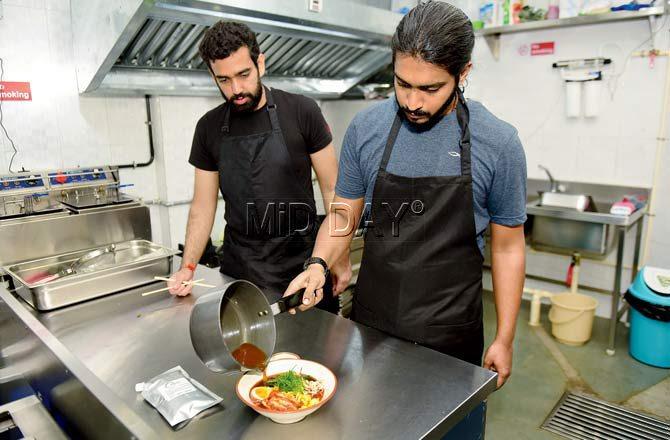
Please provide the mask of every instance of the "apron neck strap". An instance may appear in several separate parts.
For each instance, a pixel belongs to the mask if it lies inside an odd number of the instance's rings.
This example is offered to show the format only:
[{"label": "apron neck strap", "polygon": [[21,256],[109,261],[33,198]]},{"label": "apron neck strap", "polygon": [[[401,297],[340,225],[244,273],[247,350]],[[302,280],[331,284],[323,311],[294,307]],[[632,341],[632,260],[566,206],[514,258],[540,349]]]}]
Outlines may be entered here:
[{"label": "apron neck strap", "polygon": [[266,100],[266,106],[269,117],[271,123],[271,127],[273,131],[281,130],[277,111],[277,107],[274,100],[269,88],[263,86],[265,90]]},{"label": "apron neck strap", "polygon": [[456,85],[457,93],[457,97],[456,114],[461,133],[461,137],[459,143],[461,156],[460,160],[461,164],[461,175],[466,176],[471,175],[471,143],[469,125],[470,113],[461,90]]},{"label": "apron neck strap", "polygon": [[231,113],[230,105],[227,101],[224,105],[223,123],[221,127],[221,132],[227,134],[230,132],[230,111]]},{"label": "apron neck strap", "polygon": [[386,171],[386,170],[394,144],[402,124],[402,120],[400,114],[401,109],[399,109],[395,116],[389,135],[387,138],[382,160],[380,166],[380,170]]},{"label": "apron neck strap", "polygon": [[[457,100],[456,111],[457,120],[460,128],[461,135],[459,143],[460,149],[461,175],[466,176],[471,175],[471,165],[469,119],[469,110],[461,90],[456,87],[455,96]],[[402,125],[401,109],[398,109],[386,143],[380,167],[381,170],[386,171],[386,170],[396,138]],[[449,101],[454,100],[451,97]]]}]

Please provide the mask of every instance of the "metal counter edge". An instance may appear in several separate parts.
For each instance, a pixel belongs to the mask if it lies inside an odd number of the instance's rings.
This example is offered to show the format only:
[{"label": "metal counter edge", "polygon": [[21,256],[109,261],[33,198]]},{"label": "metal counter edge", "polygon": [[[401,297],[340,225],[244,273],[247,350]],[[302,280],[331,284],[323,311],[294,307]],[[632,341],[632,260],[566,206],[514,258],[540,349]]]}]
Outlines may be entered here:
[{"label": "metal counter edge", "polygon": [[27,310],[27,308],[4,287],[0,286],[0,298],[35,336],[44,344],[69,372],[77,378],[92,394],[96,396],[102,405],[130,432],[136,437],[142,439],[160,439],[157,435],[144,420],[139,417],[118,397],[64,346],[54,335]]}]

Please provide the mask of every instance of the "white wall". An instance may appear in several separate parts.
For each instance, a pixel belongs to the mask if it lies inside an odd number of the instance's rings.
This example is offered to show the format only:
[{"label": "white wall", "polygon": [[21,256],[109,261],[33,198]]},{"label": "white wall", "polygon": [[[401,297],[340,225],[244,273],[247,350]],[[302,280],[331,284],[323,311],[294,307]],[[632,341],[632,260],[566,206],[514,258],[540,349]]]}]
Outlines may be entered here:
[{"label": "white wall", "polygon": [[[629,186],[651,187],[661,114],[667,58],[657,58],[652,68],[648,59],[630,56],[633,51],[650,49],[652,39],[657,49],[670,49],[668,16],[652,22],[641,20],[501,35],[500,59],[495,61],[483,37],[478,37],[473,55],[475,66],[469,82],[468,95],[483,102],[494,112],[517,127],[526,152],[529,178],[545,178],[537,164],[548,165],[558,179]],[[558,73],[551,65],[554,61],[599,56],[613,59],[613,64],[604,73],[603,89],[600,98],[601,114],[596,118],[567,119],[564,115],[565,89]],[[670,174],[668,170],[670,152],[666,141],[660,163],[662,172],[656,194],[657,203],[653,231],[650,237],[647,264],[670,268]],[[531,57],[523,52],[532,42],[555,41],[555,55]],[[612,270],[598,271],[597,265],[585,275],[593,285],[604,288],[611,285]],[[539,267],[533,267],[538,258],[530,258],[530,272],[545,273],[555,266],[551,258]],[[467,9],[472,2],[463,0],[457,5]],[[611,265],[614,259],[611,255],[604,264]]]},{"label": "white wall", "polygon": [[401,9],[405,7],[411,8],[417,5],[417,0],[393,0],[391,6],[391,10],[396,11]]},{"label": "white wall", "polygon": [[[630,58],[627,67],[624,61],[626,56],[649,37],[648,22],[637,21],[502,35],[500,61],[494,60],[483,38],[478,38],[474,55],[475,65],[468,89],[469,96],[482,101],[493,111],[517,127],[526,150],[528,163],[529,177],[545,177],[536,165],[541,163],[550,167],[558,179],[637,186],[650,186],[659,120],[666,59],[657,59],[655,68],[651,69],[646,59]],[[551,68],[551,63],[560,60],[598,56],[612,57],[613,61],[611,70],[621,73],[617,83],[611,76],[604,82],[601,97],[601,114],[596,118],[567,119],[564,114],[565,88],[557,70]],[[520,49],[534,42],[556,41],[556,54],[547,56],[520,55]],[[667,28],[659,36],[660,47],[668,47]],[[607,89],[616,87],[611,95]]]},{"label": "white wall", "polygon": [[[3,102],[4,124],[19,151],[14,162],[14,170],[64,168],[91,165],[145,162],[149,156],[149,149],[144,98],[116,98],[79,96],[77,89],[70,20],[69,0],[3,0],[4,17],[0,22],[0,56],[4,61],[4,81],[30,81],[33,97],[31,102]],[[195,122],[205,112],[219,103],[218,98],[187,98],[157,97],[151,99],[156,155],[155,163],[145,168],[121,170],[122,181],[136,185],[126,191],[149,202],[179,203],[192,197],[193,169],[187,162]],[[155,241],[175,247],[184,238],[188,209],[188,204],[167,207],[151,204],[152,224]],[[9,141],[0,135],[0,174],[7,173],[12,150]],[[217,222],[213,234],[214,239],[220,238],[223,228],[222,209],[219,209]]]},{"label": "white wall", "polygon": [[[112,158],[146,160],[148,153],[144,124],[144,99],[80,98],[76,92],[76,77],[73,63],[69,8],[69,2],[63,0],[46,2],[37,0],[29,1],[4,0],[4,17],[0,22],[0,55],[4,60],[4,81],[31,81],[33,102],[3,102],[5,124],[20,151],[16,159],[16,165],[36,169],[112,162]],[[11,153],[9,142],[0,135],[0,169],[6,171]]]},{"label": "white wall", "polygon": [[[4,17],[0,22],[0,56],[4,61],[4,81],[30,81],[32,92],[32,102],[3,102],[4,124],[19,151],[14,163],[14,169],[49,169],[114,163],[145,162],[149,157],[144,98],[116,98],[80,97],[77,90],[70,21],[69,0],[3,0]],[[144,169],[123,171],[122,179],[136,185],[127,192],[153,200],[158,196],[155,174],[156,164]],[[8,140],[0,134],[0,173],[7,173],[12,151]]]},{"label": "white wall", "polygon": [[[650,68],[648,59],[627,57],[632,51],[649,48],[644,44],[650,35],[648,21],[635,21],[502,35],[500,61],[494,60],[483,38],[478,38],[474,54],[475,68],[469,82],[468,94],[517,127],[526,152],[529,177],[544,178],[537,165],[542,164],[549,167],[558,179],[598,183],[650,187],[652,182],[657,133],[660,122],[663,88],[667,59],[657,59],[654,68]],[[551,68],[551,63],[560,60],[599,56],[613,58],[612,71],[617,75],[607,74],[601,97],[601,114],[596,118],[567,119],[564,113],[564,87],[557,71]],[[649,264],[670,268],[669,224],[670,216],[670,191],[666,169],[664,182],[658,189],[658,210],[650,243]],[[564,276],[569,260],[565,257],[534,253],[528,257],[528,273],[560,279]],[[603,262],[586,261],[582,273],[584,283],[595,287],[612,289],[614,254]],[[533,57],[521,54],[521,48],[542,41],[556,41],[555,55]],[[657,47],[668,49],[668,24],[657,35]],[[629,240],[626,246],[630,252],[633,242]],[[668,157],[667,152],[663,161],[667,169]],[[625,287],[629,279],[627,273],[623,281]],[[631,262],[629,251],[626,261]]]},{"label": "white wall", "polygon": [[333,142],[339,156],[341,149],[343,138],[347,128],[354,115],[372,104],[376,101],[356,100],[327,100],[321,102],[321,109],[331,129],[333,137]]},{"label": "white wall", "polygon": [[[161,203],[173,206],[160,208],[161,232],[160,241],[174,247],[184,242],[189,206],[188,202],[193,196],[194,169],[188,162],[194,127],[198,119],[206,112],[220,103],[220,98],[154,97],[152,101],[154,112],[154,127],[157,134],[156,143],[160,157],[157,176],[159,184],[159,198]],[[225,224],[223,220],[223,202],[220,200],[212,234],[213,240],[220,240]]]}]

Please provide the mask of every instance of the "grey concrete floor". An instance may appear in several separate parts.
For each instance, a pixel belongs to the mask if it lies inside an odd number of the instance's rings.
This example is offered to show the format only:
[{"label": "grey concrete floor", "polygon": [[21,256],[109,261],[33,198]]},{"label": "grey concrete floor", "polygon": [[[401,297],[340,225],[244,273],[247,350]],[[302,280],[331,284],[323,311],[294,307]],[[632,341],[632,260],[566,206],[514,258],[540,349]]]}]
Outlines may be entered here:
[{"label": "grey concrete floor", "polygon": [[[562,395],[571,385],[559,364],[532,328],[527,324],[529,316],[529,303],[524,300],[519,317],[514,350],[513,373],[507,384],[491,396],[488,403],[486,436],[487,440],[530,439],[561,439],[556,435],[539,428]],[[573,347],[556,343],[560,351],[568,362],[577,372],[585,384],[596,396],[611,402],[647,412],[657,417],[670,416],[663,411],[668,406],[661,400],[668,399],[667,392],[670,387],[670,370],[651,367],[634,360],[628,353],[628,330],[623,324],[619,325],[615,356],[609,356],[605,354],[609,321],[601,318],[595,318],[592,338],[585,346]],[[496,316],[492,295],[487,291],[484,295],[484,320],[487,345],[494,339],[496,326]],[[551,326],[547,316],[549,306],[543,305],[542,323],[547,333],[551,335]]]}]

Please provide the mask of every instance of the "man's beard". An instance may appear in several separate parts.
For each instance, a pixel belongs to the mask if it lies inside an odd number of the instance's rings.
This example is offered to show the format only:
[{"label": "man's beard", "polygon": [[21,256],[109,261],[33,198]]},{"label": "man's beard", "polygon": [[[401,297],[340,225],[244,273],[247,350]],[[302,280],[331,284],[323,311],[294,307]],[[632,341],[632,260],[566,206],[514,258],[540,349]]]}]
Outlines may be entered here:
[{"label": "man's beard", "polygon": [[[412,126],[418,129],[425,130],[429,129],[439,122],[445,114],[447,109],[458,99],[456,87],[452,93],[435,113],[432,113],[420,110],[412,111],[407,108],[400,105],[396,93],[395,96],[396,102],[407,122]],[[429,119],[425,122],[415,122],[408,118],[407,115],[418,117],[426,117]]]},{"label": "man's beard", "polygon": [[[231,111],[234,113],[247,113],[255,111],[261,99],[262,95],[262,85],[259,77],[257,82],[256,89],[253,93],[247,93],[245,92],[234,95],[227,99],[231,106]],[[246,103],[239,105],[235,104],[233,100],[246,97],[250,99]]]}]

